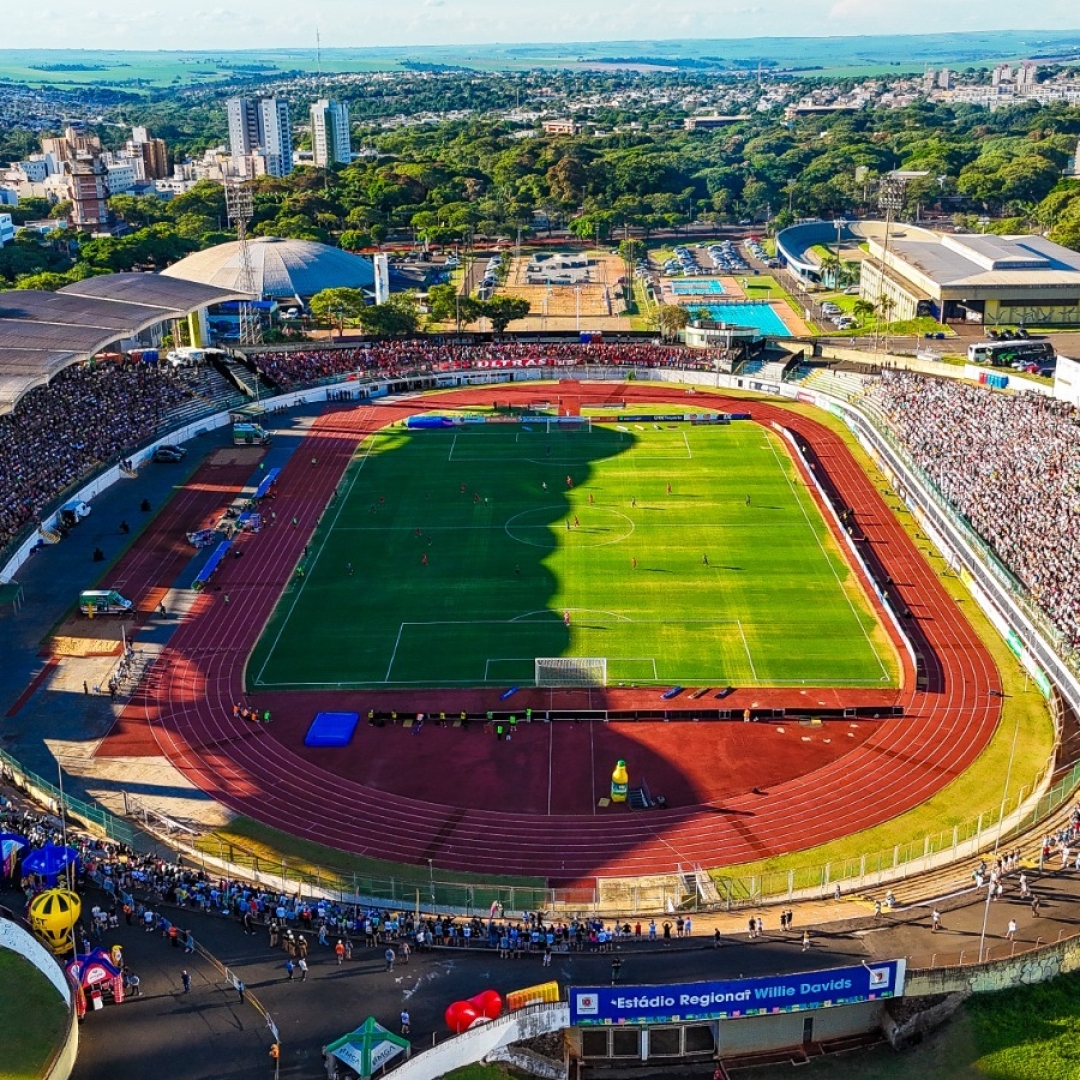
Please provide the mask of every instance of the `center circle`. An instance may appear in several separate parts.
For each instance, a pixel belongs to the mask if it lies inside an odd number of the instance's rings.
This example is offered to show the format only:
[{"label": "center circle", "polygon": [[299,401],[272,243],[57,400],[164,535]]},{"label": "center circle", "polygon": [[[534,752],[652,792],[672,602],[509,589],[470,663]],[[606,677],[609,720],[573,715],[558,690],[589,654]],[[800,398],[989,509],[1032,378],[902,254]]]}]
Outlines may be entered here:
[{"label": "center circle", "polygon": [[594,505],[583,507],[576,513],[562,505],[550,505],[526,510],[508,519],[504,527],[508,536],[519,543],[551,551],[570,544],[582,547],[596,547],[617,543],[628,538],[634,531],[634,523],[629,517],[615,510]]}]

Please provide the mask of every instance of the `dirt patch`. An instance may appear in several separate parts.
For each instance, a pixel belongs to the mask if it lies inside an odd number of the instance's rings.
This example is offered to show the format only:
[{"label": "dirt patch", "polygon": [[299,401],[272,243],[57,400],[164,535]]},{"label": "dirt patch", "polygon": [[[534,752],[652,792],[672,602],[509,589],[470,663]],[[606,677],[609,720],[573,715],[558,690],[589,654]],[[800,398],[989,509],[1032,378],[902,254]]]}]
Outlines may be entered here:
[{"label": "dirt patch", "polygon": [[265,448],[252,446],[233,446],[219,449],[213,452],[204,462],[204,466],[215,467],[222,467],[240,465],[255,467],[265,454]]}]

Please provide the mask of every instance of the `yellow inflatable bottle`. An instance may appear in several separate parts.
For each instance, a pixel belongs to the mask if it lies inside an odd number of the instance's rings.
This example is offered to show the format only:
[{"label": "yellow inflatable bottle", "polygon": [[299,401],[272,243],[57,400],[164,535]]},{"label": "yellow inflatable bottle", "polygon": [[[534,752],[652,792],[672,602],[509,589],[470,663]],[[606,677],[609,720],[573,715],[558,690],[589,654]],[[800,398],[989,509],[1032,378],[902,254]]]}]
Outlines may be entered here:
[{"label": "yellow inflatable bottle", "polygon": [[629,780],[625,761],[620,758],[612,774],[611,783],[611,802],[626,802],[628,794]]}]

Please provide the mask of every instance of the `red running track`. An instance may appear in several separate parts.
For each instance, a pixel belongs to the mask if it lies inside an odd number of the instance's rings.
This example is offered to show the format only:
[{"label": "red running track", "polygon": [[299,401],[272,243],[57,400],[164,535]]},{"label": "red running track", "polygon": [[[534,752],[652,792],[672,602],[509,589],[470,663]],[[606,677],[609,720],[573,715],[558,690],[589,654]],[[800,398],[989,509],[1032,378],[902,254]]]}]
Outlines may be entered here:
[{"label": "red running track", "polygon": [[[918,689],[910,663],[905,663],[903,690],[890,695],[907,709],[905,719],[878,723],[860,744],[819,768],[771,787],[763,794],[751,791],[662,812],[608,816],[468,808],[382,790],[321,768],[265,727],[232,719],[232,704],[242,692],[245,662],[354,451],[358,439],[411,412],[489,402],[491,390],[449,392],[375,408],[333,409],[324,414],[278,478],[277,524],[248,545],[246,557],[221,568],[221,592],[202,594],[126,716],[147,719],[164,754],[200,788],[232,809],[293,834],[359,854],[420,865],[430,858],[439,869],[547,877],[552,883],[580,882],[595,876],[670,872],[677,864],[728,865],[814,846],[884,821],[923,802],[967,768],[987,744],[999,719],[1000,700],[987,694],[998,682],[993,660],[837,434],[812,420],[770,404],[712,398],[710,405],[748,412],[760,423],[776,422],[794,431],[845,502],[854,509],[868,549],[892,578],[899,601],[912,610],[916,648],[924,658],[926,690]],[[684,391],[626,383],[618,396],[640,403],[686,407]],[[550,389],[499,386],[499,397],[533,401]],[[585,405],[610,393],[611,387],[581,385]],[[308,714],[328,705],[329,695],[317,695],[302,702]],[[729,703],[736,709],[762,692],[737,691]],[[616,690],[603,693],[614,707],[622,700]],[[467,707],[479,707],[487,698],[475,694]]]}]

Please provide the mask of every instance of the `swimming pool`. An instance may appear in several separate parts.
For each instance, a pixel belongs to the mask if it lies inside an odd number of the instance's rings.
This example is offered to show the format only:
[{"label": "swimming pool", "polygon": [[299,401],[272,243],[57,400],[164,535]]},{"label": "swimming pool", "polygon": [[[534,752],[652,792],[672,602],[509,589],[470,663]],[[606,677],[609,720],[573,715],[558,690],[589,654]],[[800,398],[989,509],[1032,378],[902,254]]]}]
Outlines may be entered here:
[{"label": "swimming pool", "polygon": [[678,296],[703,295],[719,295],[725,292],[722,282],[715,279],[695,279],[691,278],[670,281],[673,293]]},{"label": "swimming pool", "polygon": [[781,337],[791,337],[792,333],[779,313],[768,303],[723,303],[702,305],[716,323],[727,323],[739,326],[756,328],[765,335]]}]

